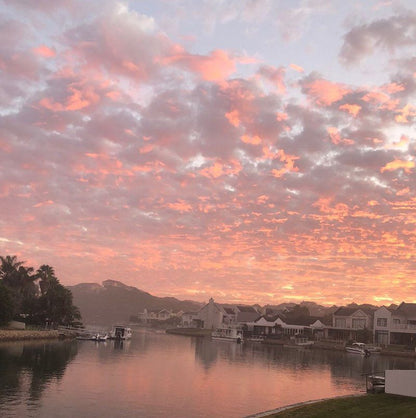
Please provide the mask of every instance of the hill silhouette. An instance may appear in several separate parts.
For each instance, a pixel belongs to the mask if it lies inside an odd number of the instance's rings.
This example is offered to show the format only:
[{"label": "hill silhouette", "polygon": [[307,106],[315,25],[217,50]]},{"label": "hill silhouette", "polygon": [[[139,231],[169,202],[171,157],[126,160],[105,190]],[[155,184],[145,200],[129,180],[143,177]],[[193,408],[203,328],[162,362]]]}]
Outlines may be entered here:
[{"label": "hill silhouette", "polygon": [[144,308],[151,309],[160,309],[164,308],[175,312],[180,311],[196,311],[200,309],[203,304],[193,301],[182,301],[172,297],[157,297],[132,286],[128,286],[118,281],[112,280],[105,280],[102,285],[95,283],[83,283],[66,287],[72,292],[73,296],[74,305],[80,309],[83,323],[87,325],[100,325],[111,326],[116,323],[127,323],[130,316],[138,313],[143,312]]}]

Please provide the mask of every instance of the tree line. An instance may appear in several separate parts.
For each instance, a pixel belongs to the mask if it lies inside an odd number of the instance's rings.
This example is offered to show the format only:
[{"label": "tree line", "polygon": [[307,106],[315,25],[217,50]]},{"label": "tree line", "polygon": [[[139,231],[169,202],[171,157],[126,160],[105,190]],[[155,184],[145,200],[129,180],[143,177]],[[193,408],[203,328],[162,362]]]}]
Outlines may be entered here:
[{"label": "tree line", "polygon": [[55,327],[59,325],[73,325],[80,322],[81,318],[79,309],[73,305],[73,297],[71,291],[61,285],[52,267],[48,265],[42,265],[36,270],[32,267],[25,267],[25,262],[19,261],[16,256],[0,256],[0,325],[4,325],[13,320],[21,321],[31,325]]}]

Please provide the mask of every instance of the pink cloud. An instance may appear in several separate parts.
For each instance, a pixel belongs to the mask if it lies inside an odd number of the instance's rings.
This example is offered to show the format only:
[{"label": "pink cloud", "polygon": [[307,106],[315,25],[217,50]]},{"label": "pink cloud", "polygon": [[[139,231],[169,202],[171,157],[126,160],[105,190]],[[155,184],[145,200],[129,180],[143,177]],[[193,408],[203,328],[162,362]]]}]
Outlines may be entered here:
[{"label": "pink cloud", "polygon": [[303,73],[304,71],[304,69],[300,66],[292,63],[291,65],[290,63],[290,68],[291,68],[296,71],[300,73]]},{"label": "pink cloud", "polygon": [[169,65],[173,64],[182,66],[195,73],[199,74],[204,80],[211,81],[221,81],[227,79],[236,69],[236,60],[229,55],[225,50],[214,50],[208,56],[191,54],[182,50],[172,55],[168,56],[161,61],[165,65]]},{"label": "pink cloud", "polygon": [[38,47],[34,48],[34,52],[38,55],[47,58],[51,58],[55,56],[56,54],[55,50],[45,45],[41,45]]},{"label": "pink cloud", "polygon": [[328,106],[340,100],[347,94],[352,91],[344,85],[340,83],[336,83],[326,80],[322,79],[318,79],[313,81],[304,83],[303,86],[307,94],[313,98],[318,105]]},{"label": "pink cloud", "polygon": [[354,140],[346,138],[341,137],[341,135],[336,127],[328,127],[327,130],[332,142],[336,145],[341,144],[349,145],[353,145],[354,144]]},{"label": "pink cloud", "polygon": [[343,104],[345,105],[340,105],[339,108],[340,110],[344,110],[356,118],[362,108],[360,105],[354,104]]}]

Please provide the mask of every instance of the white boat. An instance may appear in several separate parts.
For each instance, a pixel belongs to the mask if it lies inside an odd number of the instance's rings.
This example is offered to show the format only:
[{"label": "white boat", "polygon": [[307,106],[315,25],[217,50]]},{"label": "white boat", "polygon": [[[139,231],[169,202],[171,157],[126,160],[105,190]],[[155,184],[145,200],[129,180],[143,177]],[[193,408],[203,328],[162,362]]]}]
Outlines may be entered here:
[{"label": "white boat", "polygon": [[221,327],[216,329],[216,330],[212,332],[212,339],[217,340],[234,341],[232,342],[242,343],[243,341],[243,333],[241,329],[233,327]]},{"label": "white boat", "polygon": [[98,342],[103,342],[107,341],[108,338],[108,334],[100,334],[98,333],[92,337],[91,340]]},{"label": "white boat", "polygon": [[350,353],[363,355],[364,356],[368,356],[370,355],[370,351],[367,349],[365,344],[363,343],[355,342],[350,346],[346,346],[346,351]]},{"label": "white boat", "polygon": [[247,342],[248,341],[256,343],[263,343],[265,339],[266,338],[262,335],[257,335],[259,336],[254,335],[252,336],[248,338],[247,337]]},{"label": "white boat", "polygon": [[107,340],[108,338],[108,334],[106,333],[94,333],[86,334],[84,333],[83,335],[79,335],[75,338],[78,340],[86,340],[99,342],[103,342]]},{"label": "white boat", "polygon": [[366,345],[366,349],[372,354],[380,354],[381,352],[381,347],[374,346],[370,346]]},{"label": "white boat", "polygon": [[311,347],[314,343],[315,342],[307,339],[309,338],[305,337],[296,337],[295,340],[295,344],[296,346],[305,347]]},{"label": "white boat", "polygon": [[119,340],[126,340],[131,339],[132,335],[132,331],[131,328],[118,325],[113,327],[112,331],[110,332],[109,337],[110,339]]}]

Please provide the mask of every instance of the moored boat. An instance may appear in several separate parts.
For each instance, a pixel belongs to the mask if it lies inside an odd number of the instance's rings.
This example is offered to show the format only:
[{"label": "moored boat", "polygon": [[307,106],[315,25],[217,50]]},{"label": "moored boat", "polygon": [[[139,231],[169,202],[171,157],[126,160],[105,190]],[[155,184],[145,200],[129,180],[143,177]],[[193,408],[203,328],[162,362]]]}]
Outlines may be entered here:
[{"label": "moored boat", "polygon": [[368,356],[370,355],[370,351],[367,349],[365,344],[363,343],[355,342],[350,345],[351,346],[346,346],[345,348],[347,352],[355,354],[359,354],[364,356]]},{"label": "moored boat", "polygon": [[213,340],[220,340],[231,341],[239,343],[243,343],[243,333],[241,329],[234,327],[221,327],[213,331],[211,336]]},{"label": "moored boat", "polygon": [[115,326],[114,326],[108,337],[109,339],[120,340],[126,340],[131,339],[132,335],[132,331],[131,328],[125,326],[117,325]]}]

